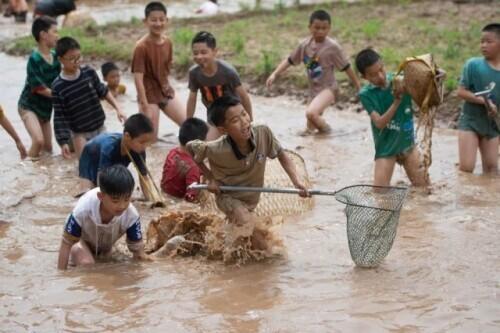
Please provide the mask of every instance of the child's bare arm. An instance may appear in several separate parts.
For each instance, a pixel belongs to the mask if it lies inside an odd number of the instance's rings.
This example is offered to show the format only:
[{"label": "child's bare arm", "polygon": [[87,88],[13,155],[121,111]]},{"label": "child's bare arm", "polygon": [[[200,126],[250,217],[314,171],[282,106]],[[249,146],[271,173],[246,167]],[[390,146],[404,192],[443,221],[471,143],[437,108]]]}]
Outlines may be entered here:
[{"label": "child's bare arm", "polygon": [[191,118],[194,116],[196,105],[197,92],[190,91],[187,102],[186,110],[187,114],[187,119]]},{"label": "child's bare arm", "polygon": [[144,248],[141,249],[133,252],[133,259],[137,260],[146,261],[153,261],[154,259],[153,257],[145,253]]},{"label": "child's bare arm", "polygon": [[295,165],[287,155],[285,151],[283,150],[278,154],[278,159],[281,165],[289,177],[295,187],[301,190],[300,196],[306,197],[309,196],[307,189],[298,178],[297,175]]},{"label": "child's bare arm", "polygon": [[50,98],[52,97],[52,90],[46,87],[45,88],[37,90],[36,93],[45,97]]},{"label": "child's bare arm", "polygon": [[285,58],[278,66],[274,71],[269,77],[266,82],[266,85],[268,89],[271,87],[277,76],[284,72],[285,71],[291,66],[289,62],[288,58]]},{"label": "child's bare arm", "polygon": [[457,90],[457,96],[470,103],[485,105],[484,99],[481,97],[477,97],[470,91],[463,86],[459,86]]},{"label": "child's bare arm", "polygon": [[15,142],[20,154],[22,159],[26,158],[27,157],[27,153],[25,148],[16,131],[12,125],[7,117],[3,115],[0,115],[0,124],[7,132],[12,138]]},{"label": "child's bare arm", "polygon": [[241,85],[236,88],[236,92],[239,96],[241,101],[241,103],[246,111],[250,117],[250,120],[253,120],[253,114],[251,101],[249,96],[246,90],[243,86],[244,85]]},{"label": "child's bare arm", "polygon": [[109,89],[105,97],[106,101],[114,108],[117,114],[118,120],[122,123],[124,123],[126,121],[127,117],[126,115],[121,109],[118,105],[115,98],[110,90]]},{"label": "child's bare arm", "polygon": [[147,100],[146,93],[143,81],[144,75],[143,73],[134,73],[134,80],[137,92],[138,100],[140,107],[145,109],[146,108],[148,104]]},{"label": "child's bare arm", "polygon": [[359,91],[361,87],[360,81],[359,80],[356,74],[353,70],[351,66],[349,66],[345,71],[346,74],[349,78],[352,83],[355,87],[357,91]]},{"label": "child's bare arm", "polygon": [[58,269],[62,270],[66,270],[67,268],[68,263],[72,245],[68,243],[63,240],[61,242],[58,259]]},{"label": "child's bare arm", "polygon": [[386,112],[382,115],[381,116],[378,112],[374,111],[370,113],[370,117],[373,122],[378,129],[384,129],[394,116],[401,102],[401,97],[395,97],[393,104],[390,107],[387,112]]}]

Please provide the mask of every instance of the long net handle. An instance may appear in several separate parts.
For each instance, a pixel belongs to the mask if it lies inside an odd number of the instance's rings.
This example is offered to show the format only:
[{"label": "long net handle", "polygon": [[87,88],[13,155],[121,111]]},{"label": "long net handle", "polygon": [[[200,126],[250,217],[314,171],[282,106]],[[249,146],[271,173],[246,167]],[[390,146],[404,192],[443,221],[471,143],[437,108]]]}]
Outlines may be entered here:
[{"label": "long net handle", "polygon": [[[160,203],[164,203],[164,199],[154,181],[145,162],[139,154],[141,161],[146,171],[146,174],[147,178],[144,177],[141,173],[140,169],[131,155],[128,149],[126,149],[126,152],[130,160],[133,164],[136,169],[137,173],[142,182],[144,186],[146,186],[148,193],[152,196],[151,200]],[[150,187],[151,183],[153,184],[154,188],[154,189]]]},{"label": "long net handle", "polygon": [[[219,187],[221,191],[234,192],[249,192],[272,193],[299,194],[301,190],[294,188],[275,188],[257,187],[235,186],[226,186],[224,185]],[[334,191],[314,190],[308,190],[308,193],[312,195],[334,195],[338,192]],[[192,183],[194,184],[189,185],[188,189],[200,190],[204,190],[208,189],[208,185],[204,184]]]}]

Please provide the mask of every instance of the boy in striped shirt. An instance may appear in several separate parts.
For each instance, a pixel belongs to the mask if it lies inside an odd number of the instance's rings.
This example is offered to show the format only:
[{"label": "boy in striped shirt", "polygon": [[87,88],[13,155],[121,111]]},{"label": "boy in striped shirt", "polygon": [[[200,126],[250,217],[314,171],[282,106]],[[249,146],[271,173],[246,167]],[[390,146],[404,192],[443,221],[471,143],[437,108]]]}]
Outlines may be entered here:
[{"label": "boy in striped shirt", "polygon": [[52,84],[52,93],[54,112],[54,130],[56,139],[61,148],[63,158],[71,158],[69,143],[72,139],[77,159],[79,158],[86,142],[104,131],[105,114],[99,99],[106,99],[117,112],[118,119],[123,123],[126,119],[126,115],[119,108],[113,95],[100,80],[95,70],[88,66],[80,66],[81,57],[80,46],[76,40],[70,37],[63,37],[56,44],[56,54],[62,65],[62,71]]}]

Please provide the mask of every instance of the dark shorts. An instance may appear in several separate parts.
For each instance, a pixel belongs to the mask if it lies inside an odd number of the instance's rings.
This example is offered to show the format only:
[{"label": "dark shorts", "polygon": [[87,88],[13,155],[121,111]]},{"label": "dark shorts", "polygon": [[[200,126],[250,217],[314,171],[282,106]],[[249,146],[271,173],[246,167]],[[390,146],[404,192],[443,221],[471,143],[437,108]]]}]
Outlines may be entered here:
[{"label": "dark shorts", "polygon": [[45,15],[53,17],[56,17],[60,15],[65,15],[74,10],[76,10],[76,6],[73,0],[37,0],[34,11],[35,15]]},{"label": "dark shorts", "polygon": [[492,139],[500,135],[500,131],[494,118],[487,116],[486,113],[473,116],[462,112],[460,115],[458,123],[458,129],[464,131],[471,131],[475,133],[480,137],[483,137],[488,139]]},{"label": "dark shorts", "polygon": [[98,145],[85,145],[80,158],[79,163],[79,177],[89,180],[95,185],[97,186],[98,166],[99,165],[100,151]]}]

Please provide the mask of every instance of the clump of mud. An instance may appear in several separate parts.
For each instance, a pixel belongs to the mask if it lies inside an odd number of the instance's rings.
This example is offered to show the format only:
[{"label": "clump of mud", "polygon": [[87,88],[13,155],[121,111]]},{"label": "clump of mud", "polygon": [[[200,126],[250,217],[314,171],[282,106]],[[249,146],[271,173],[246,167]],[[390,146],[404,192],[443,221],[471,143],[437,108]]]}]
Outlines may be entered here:
[{"label": "clump of mud", "polygon": [[[280,226],[282,220],[267,218],[261,218],[255,227],[253,235],[247,237],[239,236],[237,231],[231,237],[236,242],[231,242],[231,246],[225,245],[225,224],[229,222],[217,214],[205,214],[194,211],[184,211],[180,212],[170,212],[152,220],[149,225],[147,232],[147,239],[145,247],[146,252],[158,257],[191,256],[202,256],[212,260],[222,260],[226,263],[242,264],[251,261],[257,261],[274,256],[283,254],[283,244],[275,229]],[[260,240],[265,239],[266,249],[259,248],[254,241],[254,235],[258,235]]]}]

